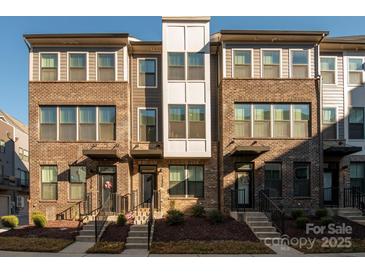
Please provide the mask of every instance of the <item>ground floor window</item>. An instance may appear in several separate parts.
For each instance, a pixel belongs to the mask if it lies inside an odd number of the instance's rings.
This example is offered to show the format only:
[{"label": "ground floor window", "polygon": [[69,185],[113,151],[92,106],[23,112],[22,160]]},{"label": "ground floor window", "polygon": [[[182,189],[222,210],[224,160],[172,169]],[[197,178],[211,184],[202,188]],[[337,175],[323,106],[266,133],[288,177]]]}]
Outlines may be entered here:
[{"label": "ground floor window", "polygon": [[274,197],[281,197],[282,195],[282,167],[281,163],[265,163],[265,190],[269,191],[269,196]]},{"label": "ground floor window", "polygon": [[350,165],[350,183],[351,187],[357,187],[359,188],[361,192],[365,192],[365,162],[360,162],[356,163],[352,162]]},{"label": "ground floor window", "polygon": [[84,166],[71,166],[70,169],[70,178],[69,183],[70,181],[69,190],[69,196],[70,200],[82,200],[85,198],[85,194],[86,174],[86,167]]},{"label": "ground floor window", "polygon": [[300,163],[296,162],[298,163],[294,163],[294,196],[301,197],[310,197],[310,163]]},{"label": "ground floor window", "polygon": [[169,169],[169,192],[170,196],[179,196],[200,197],[204,197],[204,166],[200,165],[171,165]]},{"label": "ground floor window", "polygon": [[57,184],[58,186],[57,174],[58,174],[57,170],[57,166],[42,166],[41,169],[41,194],[42,200],[57,200],[57,195],[58,189]]}]

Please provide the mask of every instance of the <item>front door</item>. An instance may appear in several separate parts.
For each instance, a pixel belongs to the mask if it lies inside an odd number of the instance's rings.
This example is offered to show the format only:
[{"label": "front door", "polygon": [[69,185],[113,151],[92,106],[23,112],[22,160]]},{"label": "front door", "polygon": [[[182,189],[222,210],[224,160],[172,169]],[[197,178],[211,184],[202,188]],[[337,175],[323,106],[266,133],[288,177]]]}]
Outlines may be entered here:
[{"label": "front door", "polygon": [[236,182],[235,187],[237,206],[239,208],[247,208],[252,207],[252,182],[253,184],[252,164],[250,163],[245,163],[243,164],[237,164],[236,167]]},{"label": "front door", "polygon": [[331,206],[338,206],[339,200],[339,172],[338,165],[335,161],[330,163],[324,163],[325,166],[323,174],[323,201],[324,205]]},{"label": "front door", "polygon": [[155,190],[156,185],[155,184],[155,174],[153,173],[142,173],[141,176],[141,184],[142,192],[141,190],[142,197],[142,201],[140,202],[147,203],[151,202],[152,195],[154,190]]},{"label": "front door", "polygon": [[324,203],[327,203],[331,202],[333,197],[332,192],[332,172],[324,172]]},{"label": "front door", "polygon": [[102,206],[108,199],[112,199],[111,194],[114,193],[116,188],[115,183],[115,167],[99,167],[99,206]]}]

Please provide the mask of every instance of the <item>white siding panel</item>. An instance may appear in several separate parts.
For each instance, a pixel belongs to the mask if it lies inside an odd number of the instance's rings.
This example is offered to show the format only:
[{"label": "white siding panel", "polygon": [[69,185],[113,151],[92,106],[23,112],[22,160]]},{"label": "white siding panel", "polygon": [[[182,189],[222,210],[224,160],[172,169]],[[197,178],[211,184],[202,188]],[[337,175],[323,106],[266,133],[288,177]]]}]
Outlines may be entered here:
[{"label": "white siding panel", "polygon": [[204,27],[202,26],[193,26],[191,27],[187,27],[187,50],[191,52],[203,51],[205,46],[205,42]]},{"label": "white siding panel", "polygon": [[206,101],[206,96],[205,83],[187,83],[187,103],[192,104],[204,104]]},{"label": "white siding panel", "polygon": [[167,51],[184,51],[185,47],[185,30],[183,26],[168,26],[167,45]]}]

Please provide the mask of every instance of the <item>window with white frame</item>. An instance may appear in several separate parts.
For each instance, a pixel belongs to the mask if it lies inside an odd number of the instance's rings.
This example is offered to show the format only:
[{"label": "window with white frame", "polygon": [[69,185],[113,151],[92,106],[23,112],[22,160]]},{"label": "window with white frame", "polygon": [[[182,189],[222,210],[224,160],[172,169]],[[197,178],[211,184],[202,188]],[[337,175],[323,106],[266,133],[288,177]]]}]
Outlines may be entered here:
[{"label": "window with white frame", "polygon": [[200,165],[170,165],[169,168],[169,196],[198,197],[204,197],[204,166]]},{"label": "window with white frame", "polygon": [[85,198],[86,178],[86,166],[70,166],[70,178],[69,183],[70,181],[69,190],[69,196],[70,200],[82,200]]},{"label": "window with white frame", "polygon": [[40,77],[41,81],[57,81],[58,79],[58,54],[56,53],[41,53],[40,56]]},{"label": "window with white frame", "polygon": [[99,140],[104,141],[108,141],[115,140],[115,126],[116,118],[115,107],[106,106],[104,107],[99,107],[98,110],[99,117],[98,120],[99,135]]},{"label": "window with white frame", "polygon": [[24,149],[21,147],[20,146],[18,150],[19,158],[22,160],[28,162],[29,160],[29,151]]},{"label": "window with white frame", "polygon": [[323,138],[328,140],[333,139],[337,139],[337,129],[336,112],[336,108],[334,107],[324,107],[323,110],[322,125],[323,123]]},{"label": "window with white frame", "polygon": [[252,76],[252,55],[251,50],[243,50],[239,49],[241,50],[233,50],[233,69],[234,73],[233,77],[236,78],[251,78]]},{"label": "window with white frame", "polygon": [[157,141],[157,109],[149,108],[146,109],[139,109],[139,141],[144,141],[153,142]]},{"label": "window with white frame", "polygon": [[168,80],[185,80],[185,53],[181,52],[169,52],[168,55]]},{"label": "window with white frame", "polygon": [[40,139],[43,140],[57,140],[57,107],[53,106],[43,106],[41,107],[40,108]]},{"label": "window with white frame", "polygon": [[239,104],[239,103],[234,105],[234,136],[237,138],[244,138],[251,137],[251,105],[249,104]]},{"label": "window with white frame", "polygon": [[68,107],[60,107],[59,110],[60,114],[59,115],[59,140],[65,141],[76,140],[76,107],[72,106],[73,107],[66,106]]},{"label": "window with white frame", "polygon": [[281,64],[280,55],[280,50],[262,50],[262,67],[263,65],[262,72],[262,77],[265,78],[280,78],[281,75],[280,70],[280,62]]},{"label": "window with white frame", "polygon": [[189,105],[188,108],[188,125],[189,123],[188,130],[189,135],[188,133],[189,138],[191,138],[196,139],[194,138],[204,139],[205,137],[205,105]]},{"label": "window with white frame", "polygon": [[205,76],[205,68],[204,63],[205,65],[204,58],[204,53],[196,52],[198,53],[188,53],[188,80],[204,80]]},{"label": "window with white frame", "polygon": [[349,58],[348,61],[349,84],[354,85],[362,85],[363,83],[363,59],[361,58]]},{"label": "window with white frame", "polygon": [[86,81],[87,79],[87,67],[86,69],[87,63],[87,54],[85,53],[69,53],[69,81]]},{"label": "window with white frame", "polygon": [[85,141],[92,140],[96,140],[96,107],[90,106],[81,106],[83,107],[79,107],[79,136],[79,140],[83,140]]},{"label": "window with white frame", "polygon": [[115,54],[113,53],[98,53],[97,56],[97,62],[98,68],[97,73],[99,82],[100,81],[115,81]]},{"label": "window with white frame", "polygon": [[308,57],[308,50],[291,50],[291,77],[294,78],[305,78],[309,77],[308,64],[309,64]]},{"label": "window with white frame", "polygon": [[321,73],[323,84],[336,84],[336,57],[321,57],[320,59],[320,63]]},{"label": "window with white frame", "polygon": [[151,59],[145,58],[147,59],[138,59],[138,86],[141,87],[157,87],[157,63],[156,59]]},{"label": "window with white frame", "polygon": [[253,136],[256,137],[262,138],[266,138],[271,136],[271,124],[271,115],[270,104],[257,104],[255,105],[254,106],[254,125]]},{"label": "window with white frame", "polygon": [[169,105],[169,114],[168,112],[169,118],[169,138],[186,138],[186,122],[185,105]]},{"label": "window with white frame", "polygon": [[292,112],[293,120],[293,137],[296,138],[304,138],[309,137],[309,128],[310,114],[309,105],[307,104],[295,104],[292,106],[293,114]]},{"label": "window with white frame", "polygon": [[350,109],[349,118],[349,139],[364,139],[364,108],[360,107],[353,107]]},{"label": "window with white frame", "polygon": [[58,195],[58,171],[57,166],[41,166],[41,196],[42,200],[57,200]]},{"label": "window with white frame", "polygon": [[290,105],[279,104],[277,105],[273,105],[274,116],[274,120],[273,133],[275,138],[289,138],[290,136]]}]

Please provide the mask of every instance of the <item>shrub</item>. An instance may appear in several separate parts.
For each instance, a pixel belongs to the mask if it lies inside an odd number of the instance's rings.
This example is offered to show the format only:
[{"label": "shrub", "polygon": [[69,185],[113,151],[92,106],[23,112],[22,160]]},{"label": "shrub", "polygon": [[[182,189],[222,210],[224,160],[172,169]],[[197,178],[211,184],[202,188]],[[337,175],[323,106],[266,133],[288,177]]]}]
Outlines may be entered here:
[{"label": "shrub", "polygon": [[328,210],[325,208],[320,208],[315,211],[315,216],[318,218],[327,217],[328,215]]},{"label": "shrub", "polygon": [[8,215],[10,216],[5,216],[1,217],[1,222],[3,226],[10,228],[14,228],[18,226],[19,222],[19,221],[18,217],[13,215]]},{"label": "shrub", "polygon": [[214,224],[221,223],[223,222],[224,218],[223,214],[218,210],[214,209],[216,210],[211,210],[208,214],[208,218],[210,221],[210,222]]},{"label": "shrub", "polygon": [[325,217],[321,217],[320,222],[320,224],[326,226],[334,222],[334,221],[332,217],[324,216]]},{"label": "shrub", "polygon": [[203,217],[205,214],[205,210],[203,206],[201,205],[194,205],[192,208],[192,215],[195,217]]},{"label": "shrub", "polygon": [[184,215],[181,211],[174,209],[170,209],[172,210],[167,211],[167,216],[166,220],[169,225],[175,225],[180,224],[184,222]]},{"label": "shrub", "polygon": [[296,227],[302,229],[304,229],[305,228],[307,223],[309,222],[309,219],[306,217],[298,217],[295,222],[296,223]]},{"label": "shrub", "polygon": [[125,225],[127,220],[124,214],[122,213],[118,215],[117,220],[117,224],[120,225]]},{"label": "shrub", "polygon": [[32,215],[32,220],[35,226],[41,228],[45,227],[47,223],[47,220],[44,214],[43,213],[40,213]]},{"label": "shrub", "polygon": [[296,219],[300,217],[304,217],[305,214],[303,210],[301,209],[295,209],[297,210],[292,210],[291,213],[292,218],[296,220]]}]

